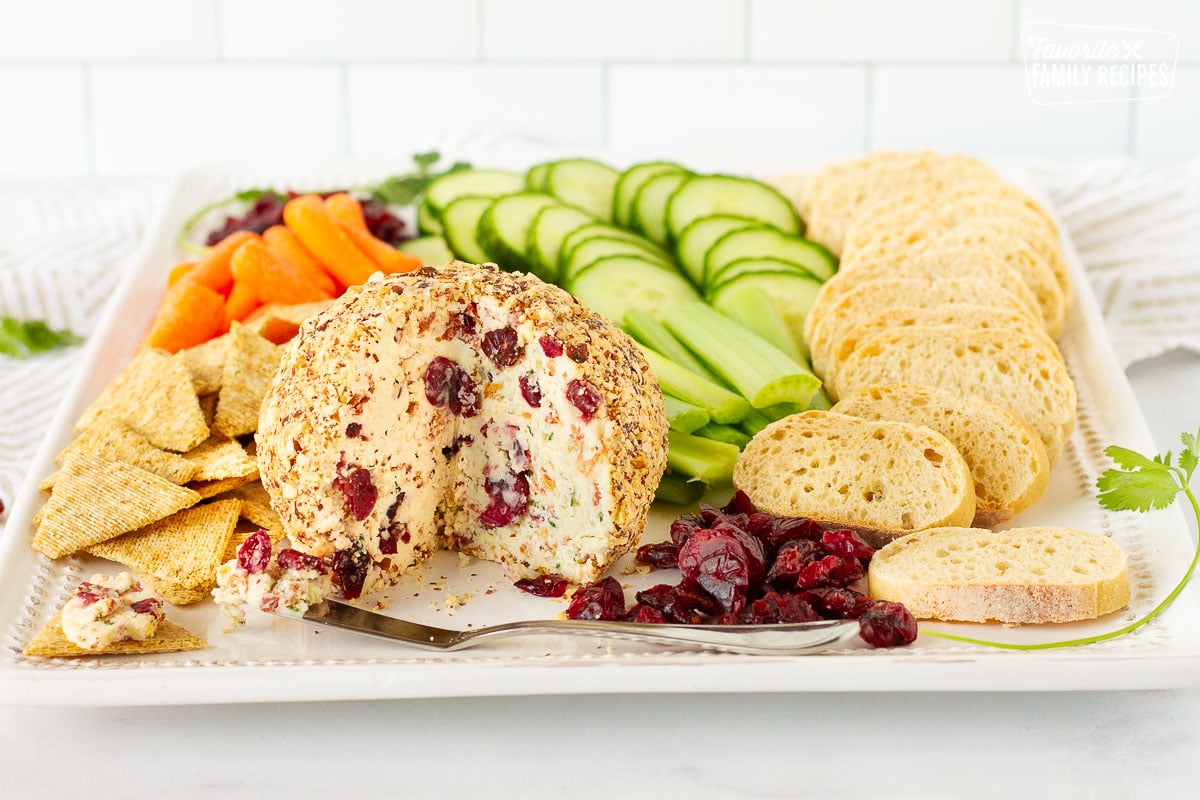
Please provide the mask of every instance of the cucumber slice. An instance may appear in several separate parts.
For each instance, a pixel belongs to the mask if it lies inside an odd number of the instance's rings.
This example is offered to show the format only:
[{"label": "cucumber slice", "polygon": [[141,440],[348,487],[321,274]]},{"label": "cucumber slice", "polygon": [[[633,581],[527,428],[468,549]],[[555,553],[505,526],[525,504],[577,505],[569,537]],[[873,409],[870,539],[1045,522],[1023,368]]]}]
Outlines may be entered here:
[{"label": "cucumber slice", "polygon": [[700,299],[694,287],[680,274],[657,267],[653,262],[643,258],[628,256],[611,256],[595,262],[572,278],[569,289],[582,303],[618,324],[630,309],[639,309],[658,319],[670,308],[679,303]]},{"label": "cucumber slice", "polygon": [[490,259],[503,269],[509,271],[530,269],[526,253],[530,230],[537,215],[545,207],[559,205],[552,197],[540,193],[525,192],[497,198],[478,221],[477,240]]},{"label": "cucumber slice", "polygon": [[741,274],[757,272],[784,272],[793,271],[803,276],[816,277],[809,271],[796,263],[783,259],[767,257],[737,259],[723,266],[710,280],[711,286],[718,286]]},{"label": "cucumber slice", "polygon": [[752,286],[765,291],[772,300],[798,343],[804,343],[803,332],[804,320],[816,299],[823,283],[818,279],[793,272],[755,272],[740,275],[719,286],[715,287],[710,296],[712,306],[723,313],[727,303],[737,302],[731,295],[744,286]]},{"label": "cucumber slice", "polygon": [[735,230],[758,227],[761,223],[747,218],[730,215],[716,215],[697,219],[687,226],[677,239],[675,247],[676,259],[683,269],[697,285],[703,284],[705,256],[710,248],[724,235]]},{"label": "cucumber slice", "polygon": [[657,175],[675,172],[686,173],[686,169],[674,162],[657,161],[637,164],[622,173],[614,189],[612,213],[612,223],[624,228],[630,227],[632,220],[633,205],[637,192],[649,180]]},{"label": "cucumber slice", "polygon": [[456,199],[469,196],[493,198],[525,191],[525,178],[523,174],[500,170],[478,169],[468,169],[448,173],[432,181],[425,191],[425,201],[438,219],[443,219],[445,209]]},{"label": "cucumber slice", "polygon": [[594,221],[592,217],[584,212],[569,206],[555,205],[546,207],[539,211],[530,229],[526,252],[532,271],[545,281],[558,283],[559,278],[559,263],[564,240],[572,231],[590,224]]},{"label": "cucumber slice", "polygon": [[455,259],[445,239],[439,236],[425,236],[402,242],[397,249],[404,253],[415,256],[420,259],[423,265],[439,265]]},{"label": "cucumber slice", "polygon": [[444,236],[444,227],[429,205],[425,202],[421,202],[417,207],[416,219],[419,231],[423,234],[438,236]]},{"label": "cucumber slice", "polygon": [[564,203],[577,207],[599,219],[611,222],[614,188],[620,176],[618,171],[609,166],[593,160],[577,158],[559,161],[552,164],[546,177],[546,191]]},{"label": "cucumber slice", "polygon": [[585,241],[596,238],[618,239],[643,247],[648,254],[654,257],[669,260],[669,255],[663,250],[650,241],[634,233],[600,222],[595,221],[587,225],[576,229],[566,236],[563,241],[560,256],[560,262],[565,259],[569,259],[573,251]]},{"label": "cucumber slice", "polygon": [[442,216],[447,244],[454,255],[461,260],[476,264],[482,264],[490,259],[478,242],[477,237],[478,224],[482,216],[493,203],[492,198],[480,197],[462,197],[450,203],[442,212]]},{"label": "cucumber slice", "polygon": [[836,259],[822,246],[799,237],[787,235],[775,230],[761,229],[736,230],[722,236],[707,252],[705,264],[705,284],[712,283],[714,277],[729,263],[744,258],[767,257],[776,258],[798,264],[822,280],[830,278],[836,270]]},{"label": "cucumber slice", "polygon": [[702,217],[720,214],[729,214],[751,218],[790,234],[799,235],[802,231],[801,222],[792,204],[774,188],[755,180],[733,176],[713,175],[694,177],[673,196],[666,213],[666,226],[672,236],[678,237],[691,222]]},{"label": "cucumber slice", "polygon": [[544,162],[531,167],[526,174],[526,185],[528,189],[532,191],[545,193],[547,190],[547,180],[549,171],[555,162]]},{"label": "cucumber slice", "polygon": [[626,255],[640,258],[660,268],[675,272],[676,268],[673,263],[649,254],[641,245],[623,239],[598,237],[583,241],[571,251],[570,257],[561,261],[559,274],[562,281],[569,284],[573,277],[598,260],[609,256]]},{"label": "cucumber slice", "polygon": [[667,246],[671,238],[666,219],[668,205],[672,195],[687,181],[691,179],[690,173],[665,173],[653,177],[644,183],[635,196],[632,218],[632,227],[659,245]]}]

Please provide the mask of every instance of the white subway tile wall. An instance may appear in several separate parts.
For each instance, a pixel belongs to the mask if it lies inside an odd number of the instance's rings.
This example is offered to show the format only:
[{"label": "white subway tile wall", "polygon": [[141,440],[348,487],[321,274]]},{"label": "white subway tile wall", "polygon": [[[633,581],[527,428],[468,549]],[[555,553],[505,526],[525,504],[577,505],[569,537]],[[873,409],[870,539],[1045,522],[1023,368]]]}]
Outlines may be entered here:
[{"label": "white subway tile wall", "polygon": [[[878,146],[927,146],[992,155],[1075,157],[1133,154],[1155,167],[1200,156],[1200,1],[1180,0],[678,0],[39,0],[35,3],[0,0],[0,179],[163,175],[212,160],[395,154],[448,133],[509,132],[555,145],[652,149],[666,155],[674,148],[852,151]],[[1069,90],[1070,103],[1046,106],[1030,87],[1026,53],[1039,22],[1093,27],[1092,35],[1113,40],[1135,59],[1177,61],[1171,94],[1155,100],[1130,87],[1115,103],[1109,93]]]}]

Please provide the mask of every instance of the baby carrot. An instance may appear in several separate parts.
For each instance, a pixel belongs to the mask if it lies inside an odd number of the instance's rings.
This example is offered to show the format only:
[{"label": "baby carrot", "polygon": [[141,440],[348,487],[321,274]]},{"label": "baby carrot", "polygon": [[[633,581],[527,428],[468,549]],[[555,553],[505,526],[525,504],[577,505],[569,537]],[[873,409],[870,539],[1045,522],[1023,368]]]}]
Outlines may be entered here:
[{"label": "baby carrot", "polygon": [[361,284],[380,268],[363,253],[328,212],[323,201],[316,195],[305,195],[289,200],[284,209],[284,220],[303,246],[323,264],[338,281],[347,286]]},{"label": "baby carrot", "polygon": [[233,279],[230,270],[230,260],[234,252],[245,242],[258,239],[256,234],[246,231],[239,231],[230,235],[214,246],[209,251],[188,274],[188,280],[200,283],[219,292],[227,291]]},{"label": "baby carrot", "polygon": [[296,304],[331,298],[331,294],[310,282],[293,263],[281,261],[274,256],[262,240],[246,241],[231,257],[231,270],[235,280],[235,287],[241,285],[262,303]]},{"label": "baby carrot", "polygon": [[385,273],[409,272],[421,266],[420,259],[402,253],[387,243],[373,236],[366,224],[360,203],[348,194],[340,193],[327,197],[324,202],[329,213],[358,247],[372,259]]},{"label": "baby carrot", "polygon": [[147,345],[173,353],[186,348],[201,344],[218,335],[226,330],[225,301],[221,294],[206,285],[185,279],[169,289],[160,307],[147,338]]},{"label": "baby carrot", "polygon": [[191,272],[196,265],[196,262],[182,262],[171,269],[168,276],[167,285],[172,286]]},{"label": "baby carrot", "polygon": [[268,228],[262,235],[263,242],[277,260],[294,265],[309,282],[327,292],[331,296],[335,294],[335,285],[333,280],[321,265],[303,246],[293,233],[284,224]]},{"label": "baby carrot", "polygon": [[242,321],[261,304],[254,290],[246,283],[235,278],[228,297],[225,302],[225,314],[227,324],[237,321]]}]

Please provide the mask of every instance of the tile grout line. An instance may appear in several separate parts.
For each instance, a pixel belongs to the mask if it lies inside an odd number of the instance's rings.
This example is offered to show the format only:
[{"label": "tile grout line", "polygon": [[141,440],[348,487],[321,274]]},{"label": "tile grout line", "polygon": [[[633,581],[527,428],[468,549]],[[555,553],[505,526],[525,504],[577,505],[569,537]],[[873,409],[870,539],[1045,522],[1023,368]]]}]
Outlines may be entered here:
[{"label": "tile grout line", "polygon": [[481,62],[486,61],[486,21],[485,0],[476,0],[477,46],[476,61]]},{"label": "tile grout line", "polygon": [[223,24],[223,5],[222,0],[213,0],[213,11],[214,39],[216,47],[216,54],[215,61],[224,61],[225,51],[222,32]]}]

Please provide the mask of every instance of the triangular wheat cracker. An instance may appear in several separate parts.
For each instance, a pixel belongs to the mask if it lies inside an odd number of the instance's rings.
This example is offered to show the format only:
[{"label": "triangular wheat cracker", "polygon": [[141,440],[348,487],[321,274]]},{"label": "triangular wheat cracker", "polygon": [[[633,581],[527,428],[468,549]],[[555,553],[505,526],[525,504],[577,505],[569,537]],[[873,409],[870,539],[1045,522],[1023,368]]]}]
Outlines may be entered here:
[{"label": "triangular wheat cracker", "polygon": [[328,307],[332,301],[325,300],[302,304],[288,305],[269,304],[258,309],[246,319],[246,324],[258,334],[277,344],[283,344],[295,336],[301,324],[308,319]]},{"label": "triangular wheat cracker", "polygon": [[189,587],[149,576],[144,576],[144,581],[149,588],[168,602],[177,606],[182,606],[194,604],[209,598],[213,587],[207,585],[199,588]]},{"label": "triangular wheat cracker", "polygon": [[69,640],[61,630],[61,609],[30,641],[23,650],[24,656],[45,658],[177,652],[204,649],[208,647],[208,643],[180,626],[165,619],[160,621],[154,636],[144,641],[127,640],[116,642],[101,650],[89,650],[80,647]]},{"label": "triangular wheat cracker", "polygon": [[213,428],[216,433],[229,438],[256,432],[260,406],[271,381],[278,367],[281,356],[280,348],[243,325],[235,324],[230,334],[230,351],[225,364]]},{"label": "triangular wheat cracker", "polygon": [[215,583],[216,570],[238,520],[240,501],[226,500],[209,503],[191,508],[108,542],[104,542],[88,549],[90,554],[120,563],[136,573],[155,579],[155,584],[169,583],[192,589],[211,588]]},{"label": "triangular wheat cracker", "polygon": [[177,484],[182,484],[196,478],[196,466],[181,456],[156,447],[121,423],[110,420],[104,420],[85,429],[58,457],[59,464],[73,452],[84,452],[139,467]]},{"label": "triangular wheat cracker", "polygon": [[211,428],[215,418],[218,396],[217,392],[200,396],[199,400],[199,404],[207,425]]},{"label": "triangular wheat cracker", "polygon": [[125,369],[84,412],[76,424],[76,430],[83,430],[104,419],[123,422],[154,445],[162,449],[183,452],[190,450],[205,440],[209,434],[190,373],[182,360],[177,360],[162,351],[146,348],[141,351]]},{"label": "triangular wheat cracker", "polygon": [[260,528],[273,533],[282,531],[282,524],[278,515],[271,506],[269,496],[259,480],[236,488],[228,492],[226,496],[242,501],[241,518]]},{"label": "triangular wheat cracker", "polygon": [[228,356],[230,341],[230,334],[225,334],[200,345],[182,350],[175,357],[182,359],[188,369],[195,386],[196,393],[202,396],[220,391],[224,364]]},{"label": "triangular wheat cracker", "polygon": [[140,468],[84,453],[70,455],[57,474],[54,491],[45,505],[32,542],[32,548],[52,558],[58,558],[140,528],[199,502],[200,495]]},{"label": "triangular wheat cracker", "polygon": [[257,480],[257,474],[244,476],[206,481],[197,481],[190,483],[187,487],[198,493],[204,499],[212,498]]},{"label": "triangular wheat cracker", "polygon": [[[226,562],[237,558],[239,548],[249,537],[255,535],[258,531],[243,531],[234,533],[222,557],[222,562]],[[264,528],[260,528],[267,533],[273,546],[284,538],[282,531],[278,529]]]},{"label": "triangular wheat cracker", "polygon": [[197,481],[208,481],[229,478],[239,478],[247,476],[257,476],[258,470],[257,463],[248,456],[244,448],[235,440],[213,437],[183,456],[195,467],[195,473],[191,479]]}]

